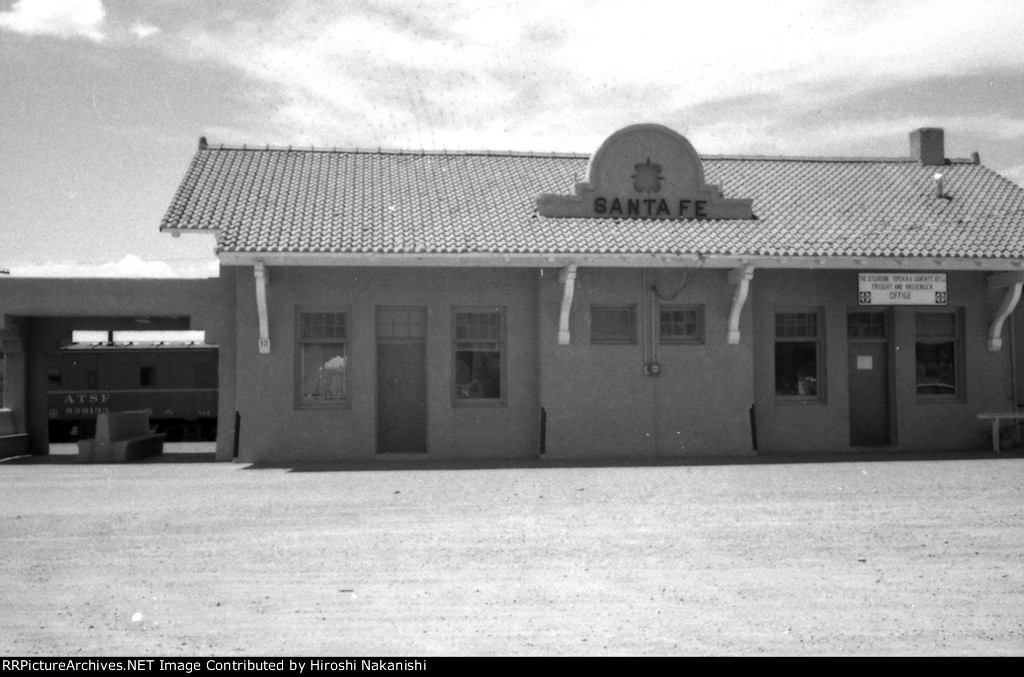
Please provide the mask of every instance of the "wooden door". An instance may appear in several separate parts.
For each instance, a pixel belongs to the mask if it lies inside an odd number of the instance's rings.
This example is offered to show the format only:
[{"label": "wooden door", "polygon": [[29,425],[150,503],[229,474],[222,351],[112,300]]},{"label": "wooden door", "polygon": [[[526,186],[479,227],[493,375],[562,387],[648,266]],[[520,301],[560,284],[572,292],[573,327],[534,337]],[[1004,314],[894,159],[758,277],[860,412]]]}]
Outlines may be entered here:
[{"label": "wooden door", "polygon": [[378,308],[377,321],[377,452],[383,454],[412,453],[426,453],[427,449],[425,308],[394,308]]},{"label": "wooden door", "polygon": [[[848,319],[849,400],[850,442],[851,446],[884,446],[890,443],[889,345],[887,335],[887,315],[881,312],[852,313]],[[854,316],[860,316],[859,326]]]}]

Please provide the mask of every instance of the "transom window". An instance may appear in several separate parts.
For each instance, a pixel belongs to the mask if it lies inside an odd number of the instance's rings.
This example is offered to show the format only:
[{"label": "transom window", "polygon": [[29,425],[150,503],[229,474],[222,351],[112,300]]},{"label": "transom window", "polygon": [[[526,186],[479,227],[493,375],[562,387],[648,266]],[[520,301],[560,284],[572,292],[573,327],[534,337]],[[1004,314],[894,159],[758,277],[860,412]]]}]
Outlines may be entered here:
[{"label": "transom window", "polygon": [[340,406],[348,403],[347,375],[348,369],[348,314],[344,312],[312,312],[304,311],[299,313],[297,349],[298,353],[298,389],[297,398],[299,406]]},{"label": "transom window", "polygon": [[454,312],[454,399],[456,404],[497,404],[502,402],[504,397],[504,309],[482,310],[465,309]]},{"label": "transom window", "polygon": [[703,307],[698,305],[661,305],[659,311],[659,343],[667,344],[702,343],[704,339],[703,332]]},{"label": "transom window", "polygon": [[591,309],[591,344],[631,344],[636,343],[636,310],[634,305],[618,306],[603,306],[593,305]]},{"label": "transom window", "polygon": [[824,395],[821,386],[822,341],[824,333],[821,327],[820,311],[806,311],[778,312],[775,315],[775,344],[774,348],[776,396],[782,398],[807,399],[819,399]]},{"label": "transom window", "polygon": [[859,311],[849,313],[847,317],[847,337],[853,339],[880,338],[887,338],[887,330],[886,313],[879,311]]},{"label": "transom window", "polygon": [[426,336],[426,324],[427,316],[425,307],[377,307],[376,334],[378,340],[423,340]]}]

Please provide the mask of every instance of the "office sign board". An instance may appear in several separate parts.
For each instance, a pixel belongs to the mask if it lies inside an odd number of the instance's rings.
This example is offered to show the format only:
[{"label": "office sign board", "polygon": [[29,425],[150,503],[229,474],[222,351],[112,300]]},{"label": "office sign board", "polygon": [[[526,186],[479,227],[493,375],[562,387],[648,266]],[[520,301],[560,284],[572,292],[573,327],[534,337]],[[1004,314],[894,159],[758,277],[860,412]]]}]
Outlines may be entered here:
[{"label": "office sign board", "polygon": [[859,273],[858,302],[861,306],[912,305],[928,306],[946,306],[948,302],[946,274],[930,273]]}]

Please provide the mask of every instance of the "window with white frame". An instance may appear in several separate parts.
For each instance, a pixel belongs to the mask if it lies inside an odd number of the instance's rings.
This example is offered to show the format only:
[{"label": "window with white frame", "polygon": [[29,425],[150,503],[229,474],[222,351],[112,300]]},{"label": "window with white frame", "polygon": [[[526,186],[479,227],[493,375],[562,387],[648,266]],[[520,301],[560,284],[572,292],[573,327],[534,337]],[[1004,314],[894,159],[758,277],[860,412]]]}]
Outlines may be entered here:
[{"label": "window with white frame", "polygon": [[636,344],[636,306],[632,305],[613,306],[605,305],[592,305],[590,316],[590,332],[592,344]]},{"label": "window with white frame", "polygon": [[963,364],[960,315],[957,311],[951,312],[921,312],[916,315],[915,355],[916,359],[916,392],[921,399],[956,399],[963,396],[962,375]]},{"label": "window with white frame", "polygon": [[824,334],[820,310],[796,310],[775,313],[775,336],[774,349],[775,391],[777,397],[810,400],[820,400],[824,395],[822,386],[823,344]]},{"label": "window with white frame", "polygon": [[663,304],[659,308],[659,320],[658,339],[660,344],[698,344],[704,342],[704,330],[703,307],[698,305]]},{"label": "window with white frame", "polygon": [[321,407],[342,406],[348,404],[348,313],[336,311],[303,311],[298,312],[297,369],[297,404],[301,407]]},{"label": "window with white frame", "polygon": [[453,318],[454,330],[453,352],[454,356],[454,401],[456,405],[489,404],[501,404],[504,400],[504,383],[505,357],[504,352],[505,332],[503,308],[476,309],[455,309]]}]

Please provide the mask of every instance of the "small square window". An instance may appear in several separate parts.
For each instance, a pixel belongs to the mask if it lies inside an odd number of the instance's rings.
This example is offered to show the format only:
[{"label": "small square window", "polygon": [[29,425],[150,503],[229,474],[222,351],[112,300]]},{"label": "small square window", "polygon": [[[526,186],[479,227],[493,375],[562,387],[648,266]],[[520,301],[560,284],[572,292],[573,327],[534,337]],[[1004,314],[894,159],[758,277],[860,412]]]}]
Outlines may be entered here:
[{"label": "small square window", "polygon": [[591,306],[591,344],[636,344],[636,311],[635,306]]},{"label": "small square window", "polygon": [[662,305],[659,310],[659,344],[671,344],[702,343],[704,339],[703,334],[703,307],[698,305]]}]

